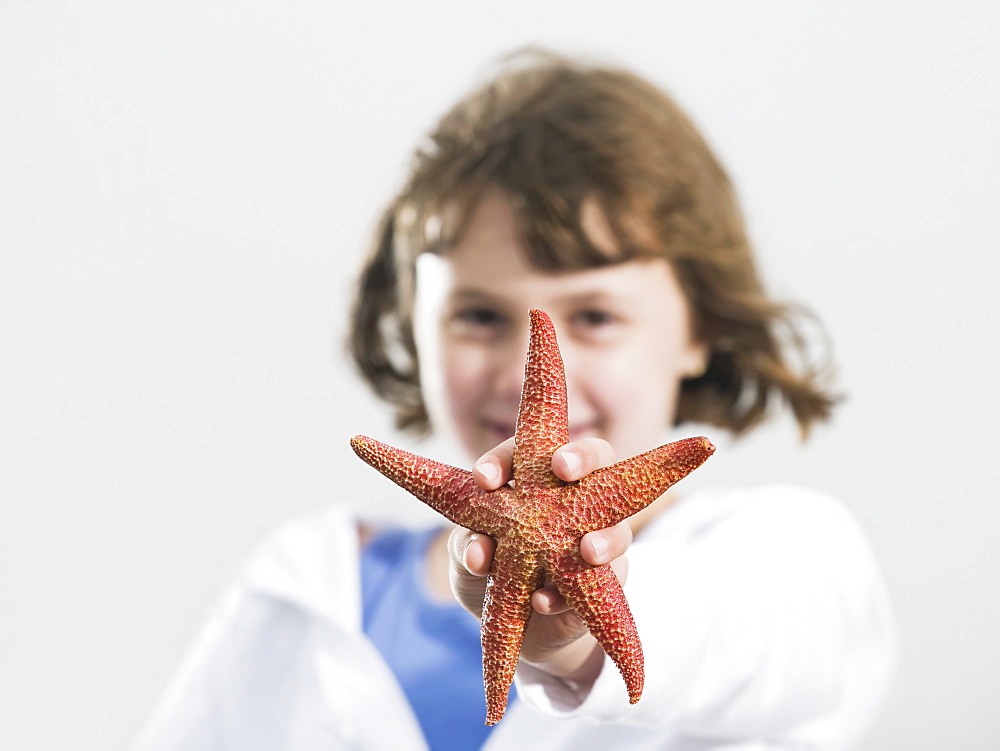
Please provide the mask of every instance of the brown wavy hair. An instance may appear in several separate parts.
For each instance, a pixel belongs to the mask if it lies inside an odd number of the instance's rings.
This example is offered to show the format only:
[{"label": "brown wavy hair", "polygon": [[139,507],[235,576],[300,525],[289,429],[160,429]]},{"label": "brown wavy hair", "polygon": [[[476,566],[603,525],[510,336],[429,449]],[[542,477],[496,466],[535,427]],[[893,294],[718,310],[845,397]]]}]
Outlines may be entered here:
[{"label": "brown wavy hair", "polygon": [[[664,258],[672,264],[691,309],[695,336],[710,348],[705,373],[682,381],[675,422],[703,422],[741,434],[761,422],[776,399],[791,409],[804,437],[813,423],[827,418],[836,399],[827,389],[828,359],[815,366],[802,325],[809,312],[771,300],[763,288],[730,180],[691,121],[663,91],[627,70],[588,64],[537,51],[525,51],[506,59],[497,76],[456,103],[416,151],[408,181],[384,212],[359,278],[351,317],[350,352],[361,373],[377,395],[395,406],[398,427],[426,433],[430,426],[421,393],[412,321],[415,261],[422,252],[443,253],[456,241],[485,190],[499,188],[510,199],[528,256],[539,269],[590,269],[638,258]],[[585,201],[597,201],[616,241],[613,254],[595,245],[582,225],[581,209]]]}]

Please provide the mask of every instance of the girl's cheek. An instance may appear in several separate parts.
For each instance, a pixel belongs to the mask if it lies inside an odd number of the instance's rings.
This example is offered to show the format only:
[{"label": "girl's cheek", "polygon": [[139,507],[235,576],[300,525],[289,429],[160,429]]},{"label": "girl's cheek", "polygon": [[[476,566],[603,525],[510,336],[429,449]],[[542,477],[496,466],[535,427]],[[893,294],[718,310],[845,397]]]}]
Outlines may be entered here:
[{"label": "girl's cheek", "polygon": [[583,374],[577,382],[578,391],[586,408],[591,410],[604,436],[621,455],[632,455],[657,445],[672,419],[671,372],[663,361],[646,353],[629,350],[605,353],[583,364],[579,372]]},{"label": "girl's cheek", "polygon": [[611,440],[617,424],[627,404],[634,396],[634,385],[625,368],[618,367],[615,356],[598,356],[575,358],[572,363],[567,363],[568,385],[571,407],[570,420],[581,425],[598,429],[606,440]]},{"label": "girl's cheek", "polygon": [[468,348],[451,348],[443,359],[443,365],[444,375],[443,380],[447,401],[451,403],[453,409],[467,410],[468,406],[481,399],[482,383],[484,379],[482,358]]}]

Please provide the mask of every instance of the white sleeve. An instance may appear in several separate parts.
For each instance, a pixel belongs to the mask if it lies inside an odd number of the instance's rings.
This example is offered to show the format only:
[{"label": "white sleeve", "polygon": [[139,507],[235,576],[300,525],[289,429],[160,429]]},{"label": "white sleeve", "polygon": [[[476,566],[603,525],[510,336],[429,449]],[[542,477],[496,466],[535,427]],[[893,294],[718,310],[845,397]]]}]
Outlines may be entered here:
[{"label": "white sleeve", "polygon": [[518,695],[546,714],[647,727],[670,727],[681,733],[759,737],[809,723],[840,723],[839,735],[851,735],[865,727],[886,689],[894,654],[894,632],[887,600],[875,561],[854,519],[833,499],[796,488],[775,487],[727,495],[708,505],[708,514],[678,508],[678,524],[663,523],[664,532],[636,542],[629,551],[629,576],[625,589],[644,648],[646,681],[642,700],[630,706],[618,669],[608,658],[595,685],[586,695],[530,666],[518,667]]},{"label": "white sleeve", "polygon": [[320,748],[368,748],[425,749],[421,733],[402,693],[377,651],[354,624],[357,609],[356,562],[356,532],[323,525],[332,519],[314,517],[288,525],[273,536],[250,561],[242,577],[229,591],[198,638],[136,746],[134,751],[309,751]]}]

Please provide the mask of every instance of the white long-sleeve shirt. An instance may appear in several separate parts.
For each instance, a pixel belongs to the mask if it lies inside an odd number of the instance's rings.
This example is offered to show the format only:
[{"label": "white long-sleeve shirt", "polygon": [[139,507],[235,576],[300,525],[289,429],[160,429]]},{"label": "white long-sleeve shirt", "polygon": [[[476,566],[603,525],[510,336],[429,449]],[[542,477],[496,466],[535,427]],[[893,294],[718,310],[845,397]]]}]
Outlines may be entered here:
[{"label": "white long-sleeve shirt", "polygon": [[[621,676],[608,659],[595,685],[586,694],[529,666],[519,666],[516,678],[519,698],[489,738],[486,749],[667,749],[677,751],[776,749],[851,749],[862,735],[886,692],[896,649],[891,613],[876,562],[855,520],[838,502],[826,496],[787,485],[745,491],[706,491],[682,499],[648,525],[630,548],[626,592],[645,652],[646,685],[641,701],[630,706]],[[422,749],[427,747],[403,693],[382,658],[362,632],[357,519],[344,507],[333,507],[295,520],[278,531],[253,557],[198,640],[137,746],[137,751],[206,750]]]}]

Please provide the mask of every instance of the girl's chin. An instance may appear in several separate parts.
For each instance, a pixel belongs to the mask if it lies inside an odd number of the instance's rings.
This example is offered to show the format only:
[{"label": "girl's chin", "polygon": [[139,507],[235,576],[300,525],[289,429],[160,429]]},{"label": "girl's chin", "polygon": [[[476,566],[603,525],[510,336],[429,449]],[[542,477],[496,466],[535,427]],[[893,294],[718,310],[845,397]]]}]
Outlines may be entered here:
[{"label": "girl's chin", "polygon": [[602,438],[604,437],[601,432],[596,426],[589,425],[576,428],[572,426],[570,427],[569,436],[570,441],[578,441],[587,438]]},{"label": "girl's chin", "polygon": [[480,455],[494,448],[505,441],[513,437],[514,430],[492,429],[487,429],[480,432],[480,437],[477,444],[486,447],[478,453]]},{"label": "girl's chin", "polygon": [[471,461],[475,461],[487,452],[492,450],[512,436],[513,432],[506,434],[500,431],[489,430],[479,427],[466,431],[456,431],[452,433],[456,441],[457,446],[463,449]]}]

